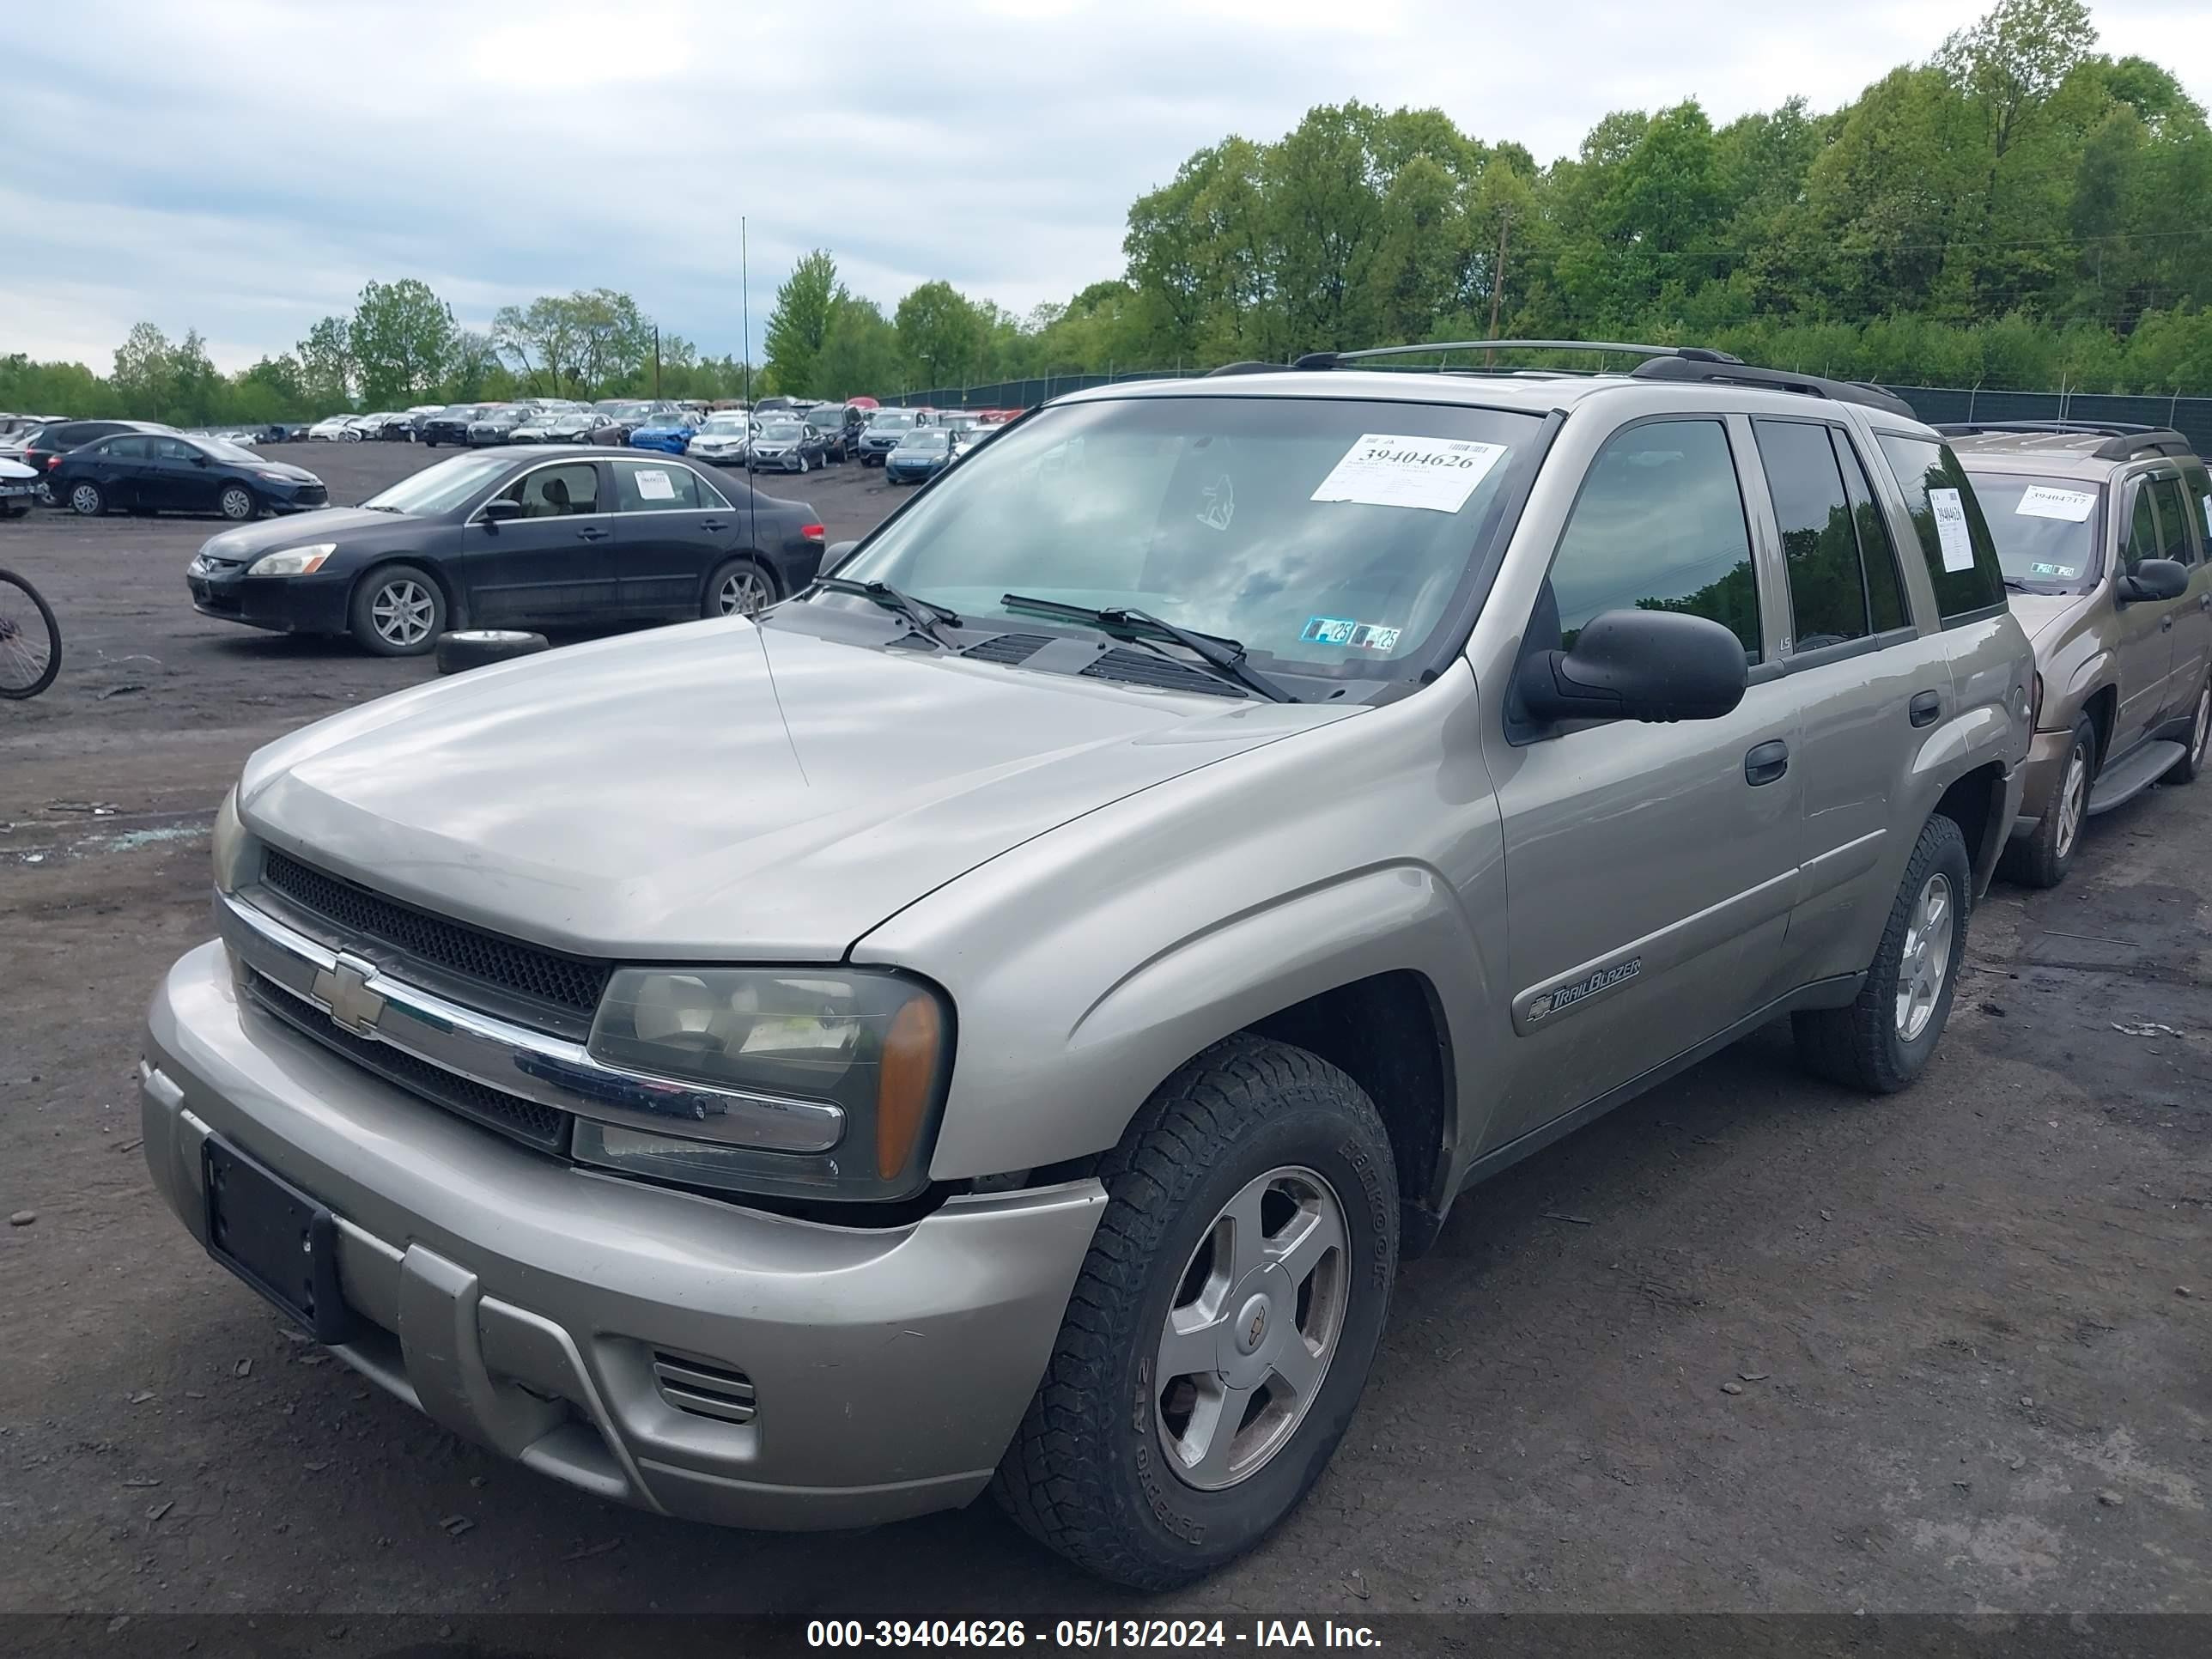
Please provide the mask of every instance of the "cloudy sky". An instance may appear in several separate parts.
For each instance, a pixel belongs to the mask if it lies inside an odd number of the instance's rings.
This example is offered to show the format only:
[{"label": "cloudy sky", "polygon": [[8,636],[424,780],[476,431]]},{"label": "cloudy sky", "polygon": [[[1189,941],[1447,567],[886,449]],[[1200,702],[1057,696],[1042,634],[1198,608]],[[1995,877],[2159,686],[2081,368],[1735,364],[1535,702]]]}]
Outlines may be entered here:
[{"label": "cloudy sky", "polygon": [[[1126,207],[1197,148],[1231,132],[1274,138],[1313,104],[1347,99],[1440,107],[1477,137],[1519,139],[1545,160],[1570,151],[1607,111],[1698,98],[1718,122],[1800,92],[1827,109],[1899,63],[1924,58],[1986,0],[1826,0],[1817,7],[1717,0],[1562,0],[1539,7],[1486,0],[730,0],[705,3],[541,0],[529,6],[91,0],[9,33],[0,133],[0,350],[82,360],[101,369],[133,321],[201,330],[225,369],[286,348],[371,279],[423,278],[477,326],[501,303],[593,285],[629,290],[653,318],[713,353],[740,350],[739,217],[749,221],[754,337],[778,280],[808,247],[830,247],[854,290],[887,303],[932,276],[1020,311],[1119,271]],[[2106,0],[2094,6],[2104,51],[2151,56],[2212,105],[2212,6],[2201,0]]]}]

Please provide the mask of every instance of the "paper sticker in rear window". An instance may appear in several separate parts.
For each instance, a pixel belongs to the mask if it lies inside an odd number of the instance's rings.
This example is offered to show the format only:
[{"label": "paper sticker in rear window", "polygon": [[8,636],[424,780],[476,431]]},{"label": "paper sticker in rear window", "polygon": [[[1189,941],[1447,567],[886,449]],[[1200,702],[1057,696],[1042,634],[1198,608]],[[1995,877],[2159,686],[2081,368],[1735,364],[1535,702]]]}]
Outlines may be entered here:
[{"label": "paper sticker in rear window", "polygon": [[1942,567],[1948,572],[1963,572],[1974,568],[1974,556],[1960,494],[1957,489],[1934,488],[1927,491],[1939,538]]},{"label": "paper sticker in rear window", "polygon": [[1485,442],[1393,434],[1363,434],[1315,490],[1310,500],[1400,507],[1455,514],[1506,452],[1505,446]]},{"label": "paper sticker in rear window", "polygon": [[2095,497],[2093,493],[2038,485],[2025,489],[2014,510],[2015,514],[2078,523],[2085,521],[2094,507]]}]

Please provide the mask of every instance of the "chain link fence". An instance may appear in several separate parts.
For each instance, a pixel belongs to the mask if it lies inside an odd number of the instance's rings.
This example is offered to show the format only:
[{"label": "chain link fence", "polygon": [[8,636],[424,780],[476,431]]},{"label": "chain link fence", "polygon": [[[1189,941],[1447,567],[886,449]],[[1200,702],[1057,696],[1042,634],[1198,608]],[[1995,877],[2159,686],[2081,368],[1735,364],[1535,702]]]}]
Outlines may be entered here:
[{"label": "chain link fence", "polygon": [[[1922,419],[1932,423],[1981,421],[2071,421],[2094,423],[2112,422],[2173,428],[2188,438],[2199,455],[2212,455],[2212,398],[2197,398],[1894,386],[1888,388],[1911,403]],[[910,392],[884,401],[900,406],[962,409],[1024,409],[1072,392],[1115,383],[1171,378],[1184,370],[1153,369],[1099,374],[1058,374],[965,386],[948,386]]]}]

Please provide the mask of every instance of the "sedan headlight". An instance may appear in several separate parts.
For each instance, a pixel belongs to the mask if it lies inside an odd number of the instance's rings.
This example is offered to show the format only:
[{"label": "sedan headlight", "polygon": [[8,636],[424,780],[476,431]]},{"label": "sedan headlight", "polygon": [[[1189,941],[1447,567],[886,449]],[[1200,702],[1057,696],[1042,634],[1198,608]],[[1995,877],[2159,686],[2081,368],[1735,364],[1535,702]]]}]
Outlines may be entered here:
[{"label": "sedan headlight", "polygon": [[257,559],[246,573],[250,576],[260,577],[299,575],[317,572],[335,550],[335,544],[324,543],[300,546],[272,552]]},{"label": "sedan headlight", "polygon": [[210,836],[214,881],[218,892],[234,894],[243,881],[244,867],[252,844],[238,812],[235,787],[224,798],[215,817]]},{"label": "sedan headlight", "polygon": [[842,1113],[842,1129],[825,1151],[773,1151],[579,1119],[573,1153],[581,1162],[672,1181],[785,1196],[889,1200],[911,1196],[926,1188],[927,1159],[951,1065],[950,1010],[934,990],[902,975],[850,970],[624,969],[612,975],[588,1044],[593,1059],[620,1070],[754,1095],[766,1104],[799,1103],[834,1105]]}]

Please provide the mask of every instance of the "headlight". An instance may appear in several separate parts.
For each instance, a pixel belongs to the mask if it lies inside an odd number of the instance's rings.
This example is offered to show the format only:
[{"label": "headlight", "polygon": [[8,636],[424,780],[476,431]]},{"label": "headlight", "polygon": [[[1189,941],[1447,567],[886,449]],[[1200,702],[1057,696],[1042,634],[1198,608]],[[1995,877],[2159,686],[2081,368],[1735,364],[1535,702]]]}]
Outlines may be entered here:
[{"label": "headlight", "polygon": [[311,574],[318,570],[335,550],[335,544],[324,543],[301,546],[270,553],[255,561],[246,572],[249,576],[286,576]]},{"label": "headlight", "polygon": [[589,1052],[606,1066],[780,1100],[831,1103],[844,1113],[836,1144],[819,1152],[775,1152],[578,1120],[572,1152],[580,1161],[668,1180],[788,1196],[887,1200],[911,1196],[926,1187],[927,1158],[951,1064],[951,1018],[943,1000],[920,982],[892,974],[831,970],[624,969],[613,975],[593,1027]]},{"label": "headlight", "polygon": [[216,888],[224,894],[234,893],[242,881],[244,866],[251,843],[237,810],[235,787],[224,798],[215,817],[211,833],[212,865]]}]

